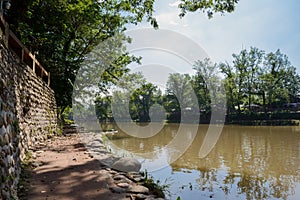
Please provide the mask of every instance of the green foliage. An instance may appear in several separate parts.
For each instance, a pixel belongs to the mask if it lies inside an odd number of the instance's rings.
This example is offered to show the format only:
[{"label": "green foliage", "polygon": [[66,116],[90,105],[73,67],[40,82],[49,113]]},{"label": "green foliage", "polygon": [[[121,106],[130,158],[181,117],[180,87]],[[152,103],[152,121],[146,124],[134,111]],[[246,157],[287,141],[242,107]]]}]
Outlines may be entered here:
[{"label": "green foliage", "polygon": [[[233,116],[245,114],[256,120],[257,116],[251,115],[251,113],[260,112],[259,119],[268,119],[265,113],[282,109],[284,103],[296,101],[300,91],[299,76],[296,72],[296,68],[291,65],[287,57],[278,50],[274,53],[267,53],[252,46],[249,50],[243,50],[238,54],[233,54],[233,62],[216,64],[209,59],[200,60],[194,63],[195,76],[189,76],[191,75],[175,73],[169,75],[166,90],[164,94],[154,85],[145,81],[141,74],[134,74],[125,78],[119,80],[119,90],[113,91],[113,101],[107,97],[101,98],[98,116],[105,119],[113,117],[109,105],[112,104],[117,112],[114,113],[119,119],[139,121],[149,121],[149,111],[157,105],[162,105],[166,111],[168,121],[176,122],[180,122],[183,113],[187,114],[189,109],[191,114],[186,116],[195,119],[196,115],[191,115],[199,110],[201,112],[202,122],[209,122],[212,106],[217,109],[219,108],[224,109],[227,97],[227,106],[228,114]],[[127,105],[127,109],[125,106],[116,106],[119,104]],[[233,118],[227,117],[227,121]],[[154,110],[154,112],[159,112],[159,110]],[[224,80],[220,79],[224,76]]]},{"label": "green foliage", "polygon": [[[127,24],[133,24],[135,25],[144,20],[148,21],[154,28],[158,28],[158,24],[153,16],[155,0],[141,0],[137,1],[119,0],[107,0],[103,1],[93,0],[25,0],[18,2],[12,1],[12,7],[7,18],[12,29],[22,41],[32,52],[36,54],[38,59],[42,64],[51,74],[51,87],[54,89],[58,106],[63,110],[67,106],[71,105],[74,80],[81,65],[86,56],[99,44],[113,36],[125,32]],[[182,12],[180,16],[184,16],[187,11],[194,11],[199,10],[206,11],[210,18],[213,12],[230,12],[234,10],[234,6],[239,0],[192,1],[190,0],[182,0],[179,6]],[[124,67],[131,62],[136,60],[125,52],[118,58],[114,59],[109,68],[105,68],[105,72],[101,77],[102,82],[98,84],[106,91],[106,86],[110,84],[127,72]],[[124,37],[124,42],[128,41]],[[118,49],[122,49],[122,45]]]},{"label": "green foliage", "polygon": [[64,124],[70,124],[74,123],[73,116],[72,108],[69,106],[67,106],[62,113],[62,117]]},{"label": "green foliage", "polygon": [[147,122],[150,121],[150,108],[156,103],[162,103],[158,101],[161,96],[161,91],[158,89],[159,88],[151,83],[146,83],[141,85],[141,87],[137,88],[133,93],[131,97],[129,107],[130,105],[130,113],[133,119],[143,122]]},{"label": "green foliage", "polygon": [[233,12],[235,8],[235,6],[238,2],[240,0],[203,0],[199,1],[189,0],[181,0],[179,6],[178,6],[181,10],[180,16],[182,17],[186,15],[187,12],[194,12],[198,10],[202,12],[207,14],[210,19],[213,15],[213,13],[218,13]]},{"label": "green foliage", "polygon": [[[154,0],[134,1],[116,1],[112,0],[104,1],[86,0],[80,1],[66,0],[68,1],[57,0],[51,1],[47,0],[43,1],[37,0],[33,0],[16,6],[16,10],[24,10],[8,17],[13,29],[31,51],[36,52],[39,60],[51,74],[51,87],[54,89],[58,105],[63,108],[71,104],[73,85],[75,78],[81,64],[85,57],[95,46],[113,36],[117,33],[123,33],[127,24],[136,24],[145,19],[151,23],[155,28],[158,25],[152,16]],[[103,75],[105,80],[119,77],[123,74],[115,70],[115,66],[117,66],[130,63],[129,55],[126,54],[115,60],[115,65],[108,69],[106,74]]]},{"label": "green foliage", "polygon": [[193,90],[191,82],[191,78],[189,74],[183,74],[175,73],[169,75],[167,83],[166,96],[166,98],[167,102],[165,102],[165,106],[167,110],[167,111],[180,112],[180,109],[184,109],[189,107],[193,107],[197,106],[193,94]]},{"label": "green foliage", "polygon": [[137,85],[138,87],[132,91],[130,90],[125,90],[121,91],[116,89],[111,96],[98,96],[95,102],[96,108],[96,112],[98,119],[102,122],[108,121],[114,118],[118,120],[129,121],[139,121],[146,122],[150,121],[150,109],[154,104],[159,103],[161,104],[160,98],[161,94],[157,87],[150,83],[144,83],[140,85],[140,87],[138,83]]},{"label": "green foliage", "polygon": [[[224,97],[219,95],[217,89],[220,84],[218,75],[219,69],[225,78],[223,82],[227,99],[228,114],[257,111],[253,105],[260,105],[265,113],[281,107],[284,103],[297,101],[300,89],[299,81],[300,77],[286,56],[279,51],[267,53],[252,46],[249,50],[243,50],[237,54],[233,54],[233,62],[216,64],[207,59],[195,63],[194,68],[196,72],[194,76],[175,74],[170,75],[165,95],[159,89],[150,83],[146,83],[141,74],[129,74],[128,64],[135,62],[139,63],[140,59],[130,55],[123,44],[130,42],[130,38],[126,38],[123,34],[128,24],[137,24],[145,19],[157,29],[158,25],[153,15],[153,8],[155,0],[130,1],[124,0],[109,0],[105,1],[87,0],[80,1],[76,0],[43,0],[25,0],[13,6],[7,17],[12,29],[38,58],[43,65],[51,74],[51,86],[55,92],[57,102],[64,120],[68,120],[63,112],[67,107],[72,105],[72,97],[75,78],[80,68],[84,64],[86,71],[90,70],[95,73],[83,75],[81,82],[85,83],[83,87],[76,85],[77,89],[84,94],[79,109],[83,116],[95,115],[95,108],[84,97],[85,93],[96,98],[96,112],[100,120],[108,119],[112,117],[111,105],[120,103],[127,98],[131,119],[149,121],[149,109],[155,105],[163,105],[169,113],[175,112],[177,113],[186,108],[198,108],[209,113],[212,105],[217,103]],[[205,0],[201,1],[181,0],[179,6],[182,18],[188,12],[200,11],[207,14],[209,18],[215,13],[233,12],[239,0]],[[128,110],[123,107],[117,107],[119,117],[128,116]],[[98,87],[94,94],[89,86],[95,85],[94,80]],[[109,91],[115,91],[113,100],[109,96]],[[86,58],[92,53],[91,59]],[[196,102],[193,96],[194,92],[196,96]],[[96,47],[97,51],[93,51]]]},{"label": "green foliage", "polygon": [[106,121],[108,119],[112,118],[111,103],[111,98],[110,96],[107,96],[103,97],[97,97],[95,103],[96,114],[98,119],[102,122]]},{"label": "green foliage", "polygon": [[165,193],[169,192],[168,189],[170,186],[170,184],[167,184],[167,180],[165,180],[165,183],[162,183],[158,180],[155,182],[153,177],[149,175],[147,171],[145,171],[145,178],[144,183],[143,185],[149,189],[149,190],[153,192],[153,194],[160,198],[165,198]]},{"label": "green foliage", "polygon": [[196,70],[196,75],[192,78],[193,88],[197,96],[200,108],[201,111],[207,114],[211,111],[211,104],[215,105],[221,102],[223,97],[220,90],[221,82],[218,65],[207,58],[205,58],[205,59],[201,61],[197,61],[194,65],[194,69]]},{"label": "green foliage", "polygon": [[[129,110],[131,111],[134,109],[132,106],[129,108],[128,107],[133,92],[140,87],[146,81],[140,73],[126,73],[120,77],[117,81],[112,81],[109,87],[108,81],[107,83],[100,86],[101,88],[105,87],[111,89],[111,93],[107,92],[103,89],[100,89],[102,92],[97,93],[95,103],[96,114],[98,118],[101,122],[111,121],[113,116],[119,120],[128,121],[132,120],[129,113]],[[136,119],[138,117],[132,117]]]},{"label": "green foliage", "polygon": [[254,105],[261,105],[264,112],[282,108],[284,103],[296,101],[298,94],[299,96],[300,88],[299,81],[300,77],[296,72],[296,68],[292,66],[287,56],[283,54],[278,49],[275,53],[271,52],[266,54],[265,52],[257,48],[251,47],[250,50],[243,50],[238,54],[233,54],[233,60],[232,64],[226,63],[221,63],[219,66],[222,72],[225,76],[224,84],[226,89],[228,108],[228,112],[235,112],[236,106],[240,114],[243,110],[241,106],[242,105],[246,106],[248,111],[252,112],[258,110]]}]

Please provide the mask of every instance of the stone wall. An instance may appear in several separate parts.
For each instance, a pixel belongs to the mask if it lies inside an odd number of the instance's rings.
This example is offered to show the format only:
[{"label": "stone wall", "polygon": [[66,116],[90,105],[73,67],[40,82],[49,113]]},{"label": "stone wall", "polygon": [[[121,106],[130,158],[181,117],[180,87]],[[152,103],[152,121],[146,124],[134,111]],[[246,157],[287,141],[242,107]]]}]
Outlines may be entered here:
[{"label": "stone wall", "polygon": [[17,199],[17,186],[21,169],[21,161],[26,155],[27,150],[38,142],[40,142],[52,135],[57,129],[57,125],[56,104],[53,92],[45,82],[34,73],[32,69],[22,62],[18,56],[8,49],[7,45],[1,36],[0,39],[0,184],[1,190],[0,199]]}]

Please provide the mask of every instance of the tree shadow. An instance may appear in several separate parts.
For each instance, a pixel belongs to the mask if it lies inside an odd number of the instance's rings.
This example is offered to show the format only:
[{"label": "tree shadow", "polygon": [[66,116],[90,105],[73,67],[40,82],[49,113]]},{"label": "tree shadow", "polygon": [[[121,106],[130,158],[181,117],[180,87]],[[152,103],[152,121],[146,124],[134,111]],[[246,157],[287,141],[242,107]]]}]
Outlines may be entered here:
[{"label": "tree shadow", "polygon": [[[109,173],[105,168],[106,167],[101,160],[96,159],[84,161],[88,155],[85,155],[85,159],[82,155],[77,158],[79,160],[72,160],[70,156],[86,150],[83,144],[79,142],[71,145],[66,145],[60,153],[54,148],[45,146],[44,150],[52,153],[57,153],[58,159],[62,160],[66,156],[69,160],[66,166],[59,166],[59,161],[57,164],[54,158],[44,161],[41,166],[31,170],[30,185],[28,193],[26,197],[20,197],[21,200],[26,199],[36,199],[34,200],[45,199],[49,200],[51,199],[74,200],[91,199],[126,199],[126,194],[124,193],[120,194],[112,192],[108,187],[114,182]],[[66,152],[68,155],[62,155]]]}]

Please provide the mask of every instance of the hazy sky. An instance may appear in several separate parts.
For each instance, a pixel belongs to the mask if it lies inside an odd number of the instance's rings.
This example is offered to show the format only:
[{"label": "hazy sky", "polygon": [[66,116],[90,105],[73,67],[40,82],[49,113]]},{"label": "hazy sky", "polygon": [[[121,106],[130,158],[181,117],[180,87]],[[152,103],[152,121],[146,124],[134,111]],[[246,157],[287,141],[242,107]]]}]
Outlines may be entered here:
[{"label": "hazy sky", "polygon": [[[157,0],[155,6],[155,15],[159,23],[160,29],[166,29],[175,31],[183,34],[200,45],[214,62],[227,61],[232,61],[232,53],[239,53],[244,48],[249,49],[250,45],[269,52],[274,52],[279,48],[282,53],[286,54],[291,62],[297,69],[300,74],[300,58],[299,54],[300,40],[300,1],[298,0],[241,0],[237,5],[236,10],[232,13],[226,13],[225,15],[215,14],[212,19],[208,19],[206,15],[202,13],[188,13],[182,20],[178,16],[180,11],[177,7],[178,3],[176,0]],[[138,26],[141,27],[150,27],[146,23]]]}]

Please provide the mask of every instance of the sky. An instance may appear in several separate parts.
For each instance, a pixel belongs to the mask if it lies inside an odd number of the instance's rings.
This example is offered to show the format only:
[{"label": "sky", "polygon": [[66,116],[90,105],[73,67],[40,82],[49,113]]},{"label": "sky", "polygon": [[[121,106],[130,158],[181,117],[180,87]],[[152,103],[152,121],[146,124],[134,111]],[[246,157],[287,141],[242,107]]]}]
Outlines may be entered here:
[{"label": "sky", "polygon": [[[155,4],[155,11],[154,15],[157,19],[160,29],[172,30],[184,35],[198,44],[202,47],[213,62],[232,62],[232,53],[238,53],[243,49],[248,49],[252,46],[268,52],[275,52],[278,48],[283,53],[287,55],[293,66],[297,67],[297,72],[300,73],[300,58],[299,54],[300,42],[300,0],[240,0],[233,13],[215,14],[211,20],[204,14],[199,12],[193,13],[188,13],[184,18],[180,19],[178,15],[180,11],[177,7],[179,1],[173,0],[157,0]],[[148,23],[139,24],[139,28],[144,27],[150,27]]]}]

